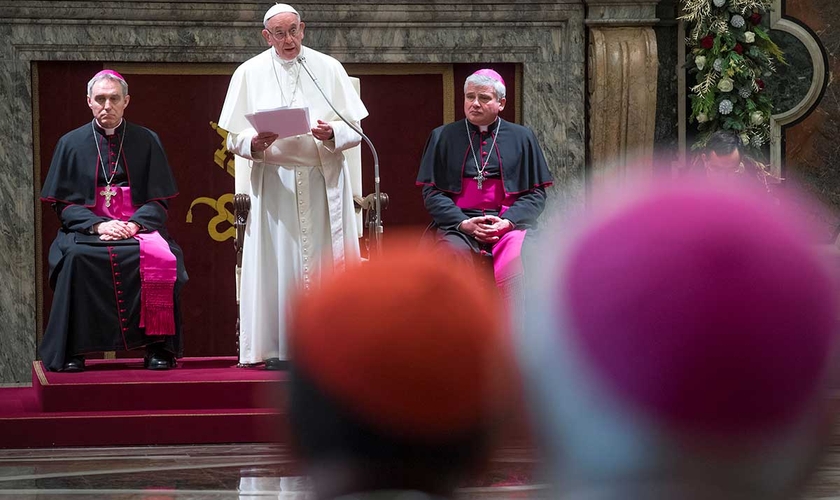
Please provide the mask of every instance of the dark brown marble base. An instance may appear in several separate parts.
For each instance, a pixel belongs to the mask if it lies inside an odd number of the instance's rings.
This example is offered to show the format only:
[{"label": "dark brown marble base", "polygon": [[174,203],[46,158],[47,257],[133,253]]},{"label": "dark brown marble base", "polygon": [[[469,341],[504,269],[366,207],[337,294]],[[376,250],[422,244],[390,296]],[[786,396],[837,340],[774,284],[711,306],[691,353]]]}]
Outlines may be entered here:
[{"label": "dark brown marble base", "polygon": [[[800,189],[813,196],[825,210],[809,210],[812,219],[819,223],[825,239],[835,238],[840,224],[840,150],[837,140],[840,135],[840,86],[830,78],[825,93],[816,108],[803,121],[783,129],[783,137],[785,146],[783,175],[789,187]],[[834,26],[840,18],[840,3],[835,0],[786,0],[783,15],[800,21],[813,31],[827,50],[829,74],[836,74],[840,68],[840,60],[836,49],[840,43],[840,32]]]}]

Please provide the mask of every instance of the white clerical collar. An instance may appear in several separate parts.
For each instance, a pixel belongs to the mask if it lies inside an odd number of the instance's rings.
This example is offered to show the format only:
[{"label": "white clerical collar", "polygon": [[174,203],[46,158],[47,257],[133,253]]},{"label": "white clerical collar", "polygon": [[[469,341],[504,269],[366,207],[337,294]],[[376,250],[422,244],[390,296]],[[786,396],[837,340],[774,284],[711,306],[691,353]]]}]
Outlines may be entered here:
[{"label": "white clerical collar", "polygon": [[[276,50],[272,47],[270,51],[272,58],[282,65],[286,69],[290,69],[292,65],[293,65],[297,62],[297,58],[289,60],[284,59],[280,57]],[[304,48],[302,45],[299,55],[303,53]]]},{"label": "white clerical collar", "polygon": [[108,136],[113,135],[118,128],[122,125],[123,121],[122,117],[121,120],[117,126],[113,128],[106,128],[101,125],[98,121],[97,119],[96,124],[96,125],[103,130],[104,130],[105,135]]},{"label": "white clerical collar", "polygon": [[500,120],[498,116],[494,121],[489,124],[485,125],[478,125],[471,122],[465,118],[469,126],[470,126],[482,133],[486,133],[492,129],[496,128]]}]

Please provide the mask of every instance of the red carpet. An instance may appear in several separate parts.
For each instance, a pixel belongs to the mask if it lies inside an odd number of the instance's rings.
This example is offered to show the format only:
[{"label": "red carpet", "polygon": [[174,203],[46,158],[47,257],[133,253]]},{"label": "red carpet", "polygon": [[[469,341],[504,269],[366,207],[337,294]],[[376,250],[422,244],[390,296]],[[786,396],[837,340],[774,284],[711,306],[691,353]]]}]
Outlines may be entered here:
[{"label": "red carpet", "polygon": [[71,446],[236,443],[286,441],[281,408],[285,394],[285,373],[236,367],[236,358],[188,358],[180,360],[177,368],[166,371],[143,370],[142,359],[89,360],[85,373],[56,373],[45,371],[39,360],[33,363],[33,387],[0,389],[0,448]]}]

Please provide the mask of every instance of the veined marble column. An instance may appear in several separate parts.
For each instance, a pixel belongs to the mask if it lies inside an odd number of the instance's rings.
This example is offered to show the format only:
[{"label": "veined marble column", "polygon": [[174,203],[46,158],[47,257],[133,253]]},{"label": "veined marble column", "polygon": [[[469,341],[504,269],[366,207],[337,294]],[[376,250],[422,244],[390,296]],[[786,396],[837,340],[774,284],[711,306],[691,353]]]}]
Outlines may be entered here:
[{"label": "veined marble column", "polygon": [[594,202],[605,190],[619,188],[631,177],[652,175],[653,159],[656,115],[658,62],[656,38],[652,26],[656,21],[656,6],[660,0],[586,0],[587,8],[586,24],[589,28],[588,67],[589,129],[589,196]]}]

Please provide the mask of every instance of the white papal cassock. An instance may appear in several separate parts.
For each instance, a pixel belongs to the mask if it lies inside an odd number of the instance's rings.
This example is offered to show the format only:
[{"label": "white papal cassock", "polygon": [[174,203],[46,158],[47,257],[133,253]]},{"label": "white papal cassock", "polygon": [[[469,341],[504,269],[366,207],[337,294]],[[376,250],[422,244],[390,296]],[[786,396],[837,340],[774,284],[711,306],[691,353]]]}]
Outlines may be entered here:
[{"label": "white papal cassock", "polygon": [[[357,229],[349,177],[343,151],[359,144],[361,137],[339,119],[300,64],[279,59],[273,47],[241,64],[233,74],[218,125],[228,131],[227,148],[238,157],[237,168],[250,168],[250,186],[251,210],[247,221],[243,252],[240,304],[240,362],[246,364],[258,363],[272,357],[286,359],[285,330],[287,299],[297,286],[307,289],[316,286],[322,274],[343,269],[360,261]],[[333,141],[318,141],[311,133],[277,140],[262,153],[251,153],[251,140],[257,133],[246,119],[245,114],[289,105],[296,107],[308,106],[313,128],[319,119],[330,123],[335,134]],[[302,46],[300,54],[343,117],[357,124],[368,114],[343,67],[334,58]]]}]

